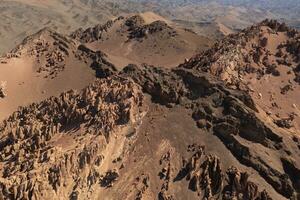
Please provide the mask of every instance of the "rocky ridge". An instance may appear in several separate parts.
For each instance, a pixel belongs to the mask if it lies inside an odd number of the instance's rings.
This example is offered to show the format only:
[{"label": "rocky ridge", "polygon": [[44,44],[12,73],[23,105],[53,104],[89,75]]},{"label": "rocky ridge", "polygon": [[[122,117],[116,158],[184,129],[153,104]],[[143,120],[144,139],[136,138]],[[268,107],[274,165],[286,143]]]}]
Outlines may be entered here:
[{"label": "rocky ridge", "polygon": [[300,62],[299,57],[299,40],[300,34],[297,30],[287,27],[284,23],[280,23],[274,20],[266,20],[258,24],[244,30],[239,33],[230,35],[214,45],[211,49],[193,57],[185,63],[181,64],[180,67],[190,69],[190,68],[210,73],[224,81],[229,87],[236,88],[249,92],[255,101],[273,120],[279,127],[290,128],[296,127],[291,132],[298,133],[300,119],[298,109],[298,102],[295,100],[300,97],[299,88],[299,66]]},{"label": "rocky ridge", "polygon": [[[267,74],[271,74],[278,77],[280,74],[276,68],[278,64],[282,64],[294,71],[298,71],[296,66],[299,64],[298,47],[299,32],[297,30],[289,28],[288,26],[275,20],[267,20],[247,28],[236,34],[232,34],[215,44],[215,46],[203,53],[195,56],[186,63],[181,65],[181,67],[192,68],[204,71],[209,71],[214,75],[218,76],[227,83],[238,88],[242,88],[244,83],[241,78],[248,73],[255,73],[258,79]],[[267,45],[273,42],[266,36],[266,32],[270,34],[274,34],[278,36],[282,35],[281,42],[276,41],[273,48]],[[276,60],[272,59],[271,55],[276,56]]]},{"label": "rocky ridge", "polygon": [[150,12],[126,15],[111,20],[104,24],[100,24],[86,29],[79,29],[70,34],[70,37],[82,44],[95,51],[99,50],[104,52],[108,57],[110,62],[120,69],[129,64],[140,64],[145,63],[167,67],[175,67],[186,58],[191,56],[198,52],[208,48],[212,41],[206,37],[198,35],[195,33],[186,29],[182,28],[162,17]]},{"label": "rocky ridge", "polygon": [[85,30],[81,28],[76,30],[72,33],[70,34],[70,38],[71,37],[82,42],[83,43],[87,43],[95,41],[101,39],[103,33],[108,31],[108,29],[112,27],[113,24],[120,20],[124,19],[125,18],[121,16],[114,20],[110,20],[104,24],[99,24],[93,27],[88,28]]},{"label": "rocky ridge", "polygon": [[62,35],[55,32],[48,28],[46,28],[33,35],[26,38],[21,44],[11,51],[11,54],[20,55],[17,57],[24,56],[35,57],[38,67],[36,72],[41,73],[46,77],[55,78],[59,73],[65,69],[66,62],[66,58],[70,55],[72,51],[75,51],[77,46],[76,42]]},{"label": "rocky ridge", "polygon": [[173,37],[176,35],[176,31],[172,28],[165,22],[160,20],[157,20],[148,24],[146,22],[140,15],[132,15],[134,16],[125,17],[121,16],[113,20],[111,20],[104,24],[100,24],[93,27],[87,28],[86,30],[80,29],[73,32],[70,36],[74,39],[81,41],[83,43],[90,43],[102,39],[104,33],[108,31],[116,22],[124,21],[124,24],[120,28],[119,32],[123,33],[125,34],[128,30],[128,39],[141,39],[147,36],[147,35],[151,35],[157,33],[165,34],[166,32],[169,37]]},{"label": "rocky ridge", "polygon": [[23,42],[10,52],[5,58],[14,57],[22,57],[26,56],[34,58],[37,66],[36,73],[43,74],[45,78],[55,78],[61,72],[65,70],[67,63],[68,58],[72,58],[73,56],[80,61],[82,61],[86,64],[91,64],[91,68],[98,74],[96,65],[103,65],[108,69],[115,71],[116,70],[114,66],[106,60],[107,55],[100,51],[94,51],[88,48],[84,45],[75,40],[70,37],[60,34],[48,28],[44,28],[35,34],[24,39]]},{"label": "rocky ridge", "polygon": [[[124,73],[141,85],[145,92],[149,93],[152,97],[154,101],[171,107],[178,104],[193,110],[192,118],[197,122],[198,127],[217,136],[240,162],[255,169],[264,179],[274,187],[274,189],[284,196],[291,198],[298,195],[299,185],[298,181],[292,182],[295,180],[293,171],[299,171],[299,166],[298,157],[299,149],[294,149],[292,143],[292,139],[289,135],[285,135],[281,130],[275,128],[270,124],[263,122],[257,115],[257,109],[251,97],[246,93],[239,91],[229,89],[207,73],[180,68],[169,71],[151,66],[138,67],[133,65],[124,68]],[[264,161],[265,154],[252,148],[253,144],[264,151],[274,154],[271,159],[277,160],[283,166],[286,161],[289,166],[293,166],[291,171],[284,166],[284,171],[274,165],[269,164]]]}]

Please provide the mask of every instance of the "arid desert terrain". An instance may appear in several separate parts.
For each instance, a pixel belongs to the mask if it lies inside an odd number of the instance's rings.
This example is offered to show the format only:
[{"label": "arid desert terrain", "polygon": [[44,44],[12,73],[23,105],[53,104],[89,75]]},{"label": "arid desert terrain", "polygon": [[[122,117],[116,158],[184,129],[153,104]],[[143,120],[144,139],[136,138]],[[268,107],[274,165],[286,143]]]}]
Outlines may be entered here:
[{"label": "arid desert terrain", "polygon": [[300,59],[299,2],[294,0],[261,0],[217,0],[213,1],[177,0],[140,0],[101,1],[93,0],[0,0],[0,199],[9,200],[219,200],[300,200]]}]

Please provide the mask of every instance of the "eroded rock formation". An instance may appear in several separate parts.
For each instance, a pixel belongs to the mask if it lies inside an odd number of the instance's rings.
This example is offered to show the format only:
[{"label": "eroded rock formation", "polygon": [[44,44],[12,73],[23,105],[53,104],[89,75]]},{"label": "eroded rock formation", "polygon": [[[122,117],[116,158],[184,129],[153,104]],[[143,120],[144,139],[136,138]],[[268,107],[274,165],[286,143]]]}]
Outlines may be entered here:
[{"label": "eroded rock formation", "polygon": [[140,89],[133,82],[120,78],[110,78],[105,80],[98,80],[79,93],[75,91],[64,93],[58,98],[50,98],[40,103],[21,108],[1,124],[0,128],[1,136],[0,145],[1,153],[0,158],[1,166],[0,191],[3,199],[68,199],[68,195],[73,198],[88,198],[93,187],[99,187],[99,185],[111,185],[116,176],[117,172],[105,172],[100,169],[106,158],[102,154],[112,137],[119,137],[113,134],[123,126],[133,124],[139,120],[143,99]]},{"label": "eroded rock formation", "polygon": [[2,81],[1,80],[0,89],[0,98],[4,98],[7,94],[6,93],[6,82]]},{"label": "eroded rock formation", "polygon": [[191,158],[187,161],[184,162],[184,165],[180,172],[176,175],[175,182],[184,178],[189,182],[189,188],[193,191],[197,192],[199,196],[203,199],[221,199],[225,200],[242,199],[253,199],[260,200],[264,199],[269,200],[271,199],[265,190],[263,191],[259,191],[259,187],[254,183],[248,180],[249,176],[248,172],[241,172],[235,167],[229,167],[225,173],[222,168],[222,164],[219,158],[213,155],[206,155],[204,146],[198,147],[195,149],[193,149]]}]

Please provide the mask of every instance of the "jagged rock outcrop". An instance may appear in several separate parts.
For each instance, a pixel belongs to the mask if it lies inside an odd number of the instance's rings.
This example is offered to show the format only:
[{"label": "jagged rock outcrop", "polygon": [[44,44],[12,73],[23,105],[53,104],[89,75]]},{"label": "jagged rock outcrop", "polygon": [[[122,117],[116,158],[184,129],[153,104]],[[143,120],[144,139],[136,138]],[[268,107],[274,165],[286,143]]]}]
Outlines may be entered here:
[{"label": "jagged rock outcrop", "polygon": [[2,98],[6,97],[7,93],[6,95],[6,82],[2,81],[0,85],[0,98]]},{"label": "jagged rock outcrop", "polygon": [[199,148],[185,165],[183,169],[179,173],[177,176],[178,179],[185,177],[189,182],[189,189],[198,193],[199,196],[203,196],[203,198],[211,198],[217,194],[219,194],[222,192],[223,180],[223,175],[221,167],[219,158],[212,156],[205,156],[204,153],[203,147]]},{"label": "jagged rock outcrop", "polygon": [[295,81],[298,83],[300,83],[300,63],[294,70],[295,75],[296,77],[295,76]]},{"label": "jagged rock outcrop", "polygon": [[118,180],[117,179],[119,176],[118,172],[115,170],[110,170],[104,175],[100,176],[100,183],[101,187],[112,187],[114,182]]},{"label": "jagged rock outcrop", "polygon": [[150,66],[145,65],[143,66],[129,65],[124,68],[121,74],[131,77],[133,80],[141,85],[144,91],[152,95],[153,100],[165,105],[167,104],[178,103],[180,97],[186,95],[187,90],[182,83],[178,78],[178,76],[174,73],[165,73],[165,69],[157,68]]},{"label": "jagged rock outcrop", "polygon": [[189,183],[189,189],[196,192],[201,199],[217,199],[230,200],[237,199],[260,200],[266,199],[267,200],[271,200],[271,198],[265,190],[261,191],[259,190],[259,186],[252,182],[248,180],[249,176],[248,172],[241,172],[235,167],[231,167],[225,172],[223,169],[222,164],[219,158],[213,155],[206,155],[205,148],[204,146],[200,146],[190,145],[194,147],[192,151],[191,150],[192,156],[188,160],[184,160],[182,169],[179,172],[173,181],[179,181],[185,178]]},{"label": "jagged rock outcrop", "polygon": [[249,176],[250,175],[246,172],[239,172],[238,168],[233,167],[228,169],[226,173],[228,178],[228,184],[224,187],[223,194],[223,199],[225,200],[238,199],[247,199],[266,200],[270,200],[272,199],[264,189],[264,191],[260,191],[258,190],[258,186],[252,182],[248,180]]},{"label": "jagged rock outcrop", "polygon": [[132,16],[127,19],[126,18],[125,25],[128,26],[130,31],[134,30],[134,29],[143,25],[144,23],[145,25],[145,21],[144,18],[139,15],[136,15]]},{"label": "jagged rock outcrop", "polygon": [[0,144],[0,159],[1,165],[0,192],[3,199],[69,199],[88,198],[91,189],[100,185],[111,185],[117,176],[117,172],[101,172],[101,166],[106,158],[102,154],[112,137],[117,137],[118,131],[123,126],[133,125],[139,119],[143,101],[143,96],[139,88],[131,81],[116,77],[96,81],[81,92],[72,91],[64,93],[58,98],[53,97],[40,103],[35,103],[27,107],[21,108],[1,123],[0,130],[1,135]]},{"label": "jagged rock outcrop", "polygon": [[104,78],[109,76],[116,72],[117,70],[115,66],[106,60],[106,56],[103,52],[99,51],[96,51],[96,52],[86,47],[86,46],[82,44],[80,45],[79,45],[77,50],[75,56],[77,59],[82,60],[86,63],[89,63],[87,62],[91,61],[90,67],[95,71],[96,75],[96,77],[100,78]]},{"label": "jagged rock outcrop", "polygon": [[84,30],[81,28],[71,33],[70,37],[72,37],[72,38],[80,41],[83,43],[87,43],[95,41],[101,39],[102,37],[103,32],[107,32],[108,29],[111,28],[114,23],[118,21],[123,19],[124,17],[121,16],[114,20],[111,20],[102,25],[102,24],[97,25],[88,29]]},{"label": "jagged rock outcrop", "polygon": [[155,21],[149,24],[144,25],[141,20],[136,20],[134,21],[130,20],[129,23],[127,19],[126,24],[127,25],[128,23],[129,28],[129,39],[141,39],[149,35],[155,34],[156,33],[160,33],[168,35],[169,37],[173,37],[177,34],[175,30],[170,27],[166,22],[162,21]]},{"label": "jagged rock outcrop", "polygon": [[134,179],[133,189],[132,193],[133,193],[131,197],[132,199],[141,200],[143,199],[143,197],[149,188],[150,184],[150,179],[148,174],[142,174]]}]

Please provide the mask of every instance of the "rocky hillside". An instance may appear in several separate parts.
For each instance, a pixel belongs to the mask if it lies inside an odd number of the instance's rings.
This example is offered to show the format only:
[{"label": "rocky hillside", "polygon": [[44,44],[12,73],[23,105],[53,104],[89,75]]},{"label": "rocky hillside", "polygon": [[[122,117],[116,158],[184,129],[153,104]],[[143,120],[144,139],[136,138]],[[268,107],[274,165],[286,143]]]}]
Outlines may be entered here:
[{"label": "rocky hillside", "polygon": [[212,43],[210,39],[206,37],[200,36],[190,30],[180,28],[175,24],[162,17],[150,12],[142,13],[141,14],[121,16],[104,24],[100,24],[87,29],[79,29],[72,33],[71,37],[83,43],[88,47],[96,51],[99,50],[103,51],[107,54],[109,61],[115,65],[120,69],[131,63],[140,64],[145,63],[153,65],[157,65],[167,67],[173,67],[177,65],[183,60],[190,57],[195,54],[207,49]]},{"label": "rocky hillside", "polygon": [[33,104],[27,107],[21,108],[1,123],[1,140],[0,144],[1,152],[1,173],[0,186],[2,199],[75,199],[85,199],[91,195],[92,187],[96,190],[100,186],[99,179],[107,187],[117,173],[108,169],[104,172],[100,171],[100,165],[104,171],[103,165],[112,161],[108,154],[113,153],[106,147],[109,142],[123,142],[130,125],[134,128],[140,117],[140,108],[143,102],[143,97],[138,87],[132,82],[119,78],[113,78],[95,82],[79,93],[74,91],[61,94],[58,98],[51,98],[37,104]]},{"label": "rocky hillside", "polygon": [[41,30],[37,33],[33,35],[28,37],[19,45],[9,53],[6,57],[16,57],[27,56],[36,58],[36,62],[39,64],[37,68],[37,72],[42,74],[46,77],[54,78],[61,72],[65,69],[66,59],[70,54],[76,50],[77,45],[74,41],[62,35],[55,32],[48,28],[46,28]]},{"label": "rocky hillside", "polygon": [[[259,114],[255,103],[249,95],[243,92],[226,88],[223,84],[218,82],[209,74],[187,69],[177,69],[169,71],[151,67],[146,67],[142,69],[134,66],[129,66],[123,70],[144,88],[144,91],[152,95],[153,101],[171,107],[179,104],[192,111],[192,117],[196,122],[197,126],[205,132],[211,133],[220,139],[226,147],[239,162],[253,169],[269,184],[280,194],[288,198],[295,198],[299,191],[299,153],[299,135],[288,134],[279,128],[276,128],[272,123],[267,121]],[[225,152],[218,156],[225,156]],[[207,182],[214,184],[213,180]],[[211,149],[218,149],[216,146]],[[200,184],[203,181],[199,180]]]},{"label": "rocky hillside", "polygon": [[[264,121],[259,115],[252,99],[247,93],[238,90],[228,89],[225,85],[210,74],[186,69],[169,70],[150,66],[141,66],[129,65],[121,72],[97,81],[80,92],[71,91],[32,105],[20,109],[2,122],[0,143],[1,153],[1,194],[3,199],[96,199],[104,196],[109,199],[181,199],[185,197],[192,199],[203,199],[210,198],[233,199],[240,197],[247,199],[296,199],[299,192],[299,137],[292,136]],[[214,146],[207,145],[214,142]]]},{"label": "rocky hillside", "polygon": [[111,70],[115,70],[114,66],[107,61],[105,54],[100,51],[95,52],[88,49],[84,46],[69,37],[58,33],[48,28],[46,28],[31,36],[24,39],[22,43],[4,56],[0,58],[0,82],[5,83],[5,87],[1,86],[1,97],[5,97],[0,102],[0,119],[5,118],[20,106],[24,106],[34,102],[43,100],[51,96],[56,96],[65,91],[72,89],[76,89],[81,90],[89,84],[95,79],[95,73],[98,76],[106,72],[100,72],[97,66],[102,65],[102,69],[106,68]]},{"label": "rocky hillside", "polygon": [[179,67],[190,68],[211,73],[227,83],[228,86],[241,89],[250,93],[254,100],[265,113],[280,127],[288,129],[294,133],[299,133],[300,118],[299,105],[298,99],[300,98],[299,87],[299,75],[300,57],[299,59],[300,45],[299,40],[300,34],[297,30],[289,28],[283,23],[279,23],[273,20],[265,20],[265,21],[246,29],[237,34],[230,35],[216,44],[213,48],[201,54],[195,56]]}]

